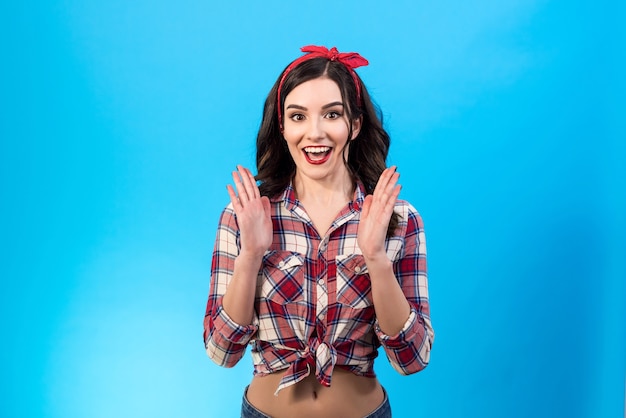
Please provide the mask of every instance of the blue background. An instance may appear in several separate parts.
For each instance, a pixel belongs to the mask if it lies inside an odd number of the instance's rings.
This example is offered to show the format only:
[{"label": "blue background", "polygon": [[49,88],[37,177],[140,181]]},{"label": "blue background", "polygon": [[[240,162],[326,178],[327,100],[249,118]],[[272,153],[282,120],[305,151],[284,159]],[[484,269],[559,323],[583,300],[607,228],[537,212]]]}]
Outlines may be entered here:
[{"label": "blue background", "polygon": [[283,67],[298,55],[300,45],[319,44],[362,53],[372,65],[358,70],[383,112],[393,142],[389,163],[398,164],[405,197],[423,214],[427,228],[432,316],[436,337],[430,366],[419,374],[401,378],[381,356],[377,364],[378,376],[389,392],[396,417],[623,417],[626,346],[626,197],[624,1],[395,1],[321,2],[92,1],[37,1],[3,2],[0,8],[0,327],[0,417],[237,417],[242,391],[253,371],[249,355],[234,369],[221,369],[205,357],[201,337],[217,214],[228,201],[225,187],[237,162],[254,167],[254,141],[264,98]]}]

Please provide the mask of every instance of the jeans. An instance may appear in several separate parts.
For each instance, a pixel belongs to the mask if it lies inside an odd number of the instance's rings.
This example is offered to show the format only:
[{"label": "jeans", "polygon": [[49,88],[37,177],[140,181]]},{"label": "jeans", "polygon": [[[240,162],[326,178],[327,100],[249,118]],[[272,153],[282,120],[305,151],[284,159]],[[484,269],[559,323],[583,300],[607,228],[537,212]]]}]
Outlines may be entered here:
[{"label": "jeans", "polygon": [[[257,409],[248,402],[246,395],[247,391],[247,386],[244,392],[244,394],[242,403],[241,418],[272,418]],[[390,403],[387,394],[383,387],[384,395],[384,399],[382,404],[375,410],[363,418],[392,418]]]}]

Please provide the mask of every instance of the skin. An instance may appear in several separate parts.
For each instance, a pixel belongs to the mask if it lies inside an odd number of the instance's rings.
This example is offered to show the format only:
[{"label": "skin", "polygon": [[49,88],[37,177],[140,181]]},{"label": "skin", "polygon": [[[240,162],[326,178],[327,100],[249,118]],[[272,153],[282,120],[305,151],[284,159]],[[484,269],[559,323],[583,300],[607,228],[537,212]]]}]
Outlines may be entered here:
[{"label": "skin", "polygon": [[[357,137],[361,125],[359,120],[348,121],[344,115],[340,91],[335,81],[322,77],[303,83],[292,90],[285,99],[284,137],[296,166],[294,184],[298,198],[321,236],[325,235],[336,215],[352,198],[354,187],[342,158],[352,140]],[[302,381],[281,391],[277,397],[273,395],[284,372],[253,378],[247,394],[248,399],[255,407],[274,417],[288,416],[363,417],[382,403],[384,395],[378,380],[357,375],[335,368],[332,387],[324,387],[317,382],[313,373]],[[357,238],[370,274],[373,305],[381,328],[387,335],[395,335],[401,330],[410,314],[410,307],[394,275],[391,262],[385,253],[385,241],[388,224],[400,191],[399,176],[394,166],[382,172],[373,194],[366,197],[362,209]],[[239,324],[250,324],[253,319],[257,275],[262,263],[262,258],[272,241],[272,225],[270,215],[270,203],[267,197],[262,197],[251,172],[239,165],[233,175],[234,186],[228,185],[227,190],[238,220],[241,237],[241,251],[235,262],[233,277],[223,298],[223,307],[230,317]],[[323,164],[311,164],[304,155],[304,150],[311,146],[331,147],[330,156]],[[350,122],[353,129],[352,137],[348,138]]]},{"label": "skin", "polygon": [[[285,99],[285,118],[283,135],[296,166],[294,184],[298,198],[306,210],[321,236],[325,235],[335,216],[352,198],[353,185],[343,159],[348,153],[350,141],[356,137],[360,130],[360,118],[352,122],[353,136],[348,139],[350,123],[346,118],[339,88],[335,82],[327,78],[319,78],[301,84],[292,90]],[[305,155],[305,149],[323,146],[330,148],[327,162],[321,164],[310,164]]]}]

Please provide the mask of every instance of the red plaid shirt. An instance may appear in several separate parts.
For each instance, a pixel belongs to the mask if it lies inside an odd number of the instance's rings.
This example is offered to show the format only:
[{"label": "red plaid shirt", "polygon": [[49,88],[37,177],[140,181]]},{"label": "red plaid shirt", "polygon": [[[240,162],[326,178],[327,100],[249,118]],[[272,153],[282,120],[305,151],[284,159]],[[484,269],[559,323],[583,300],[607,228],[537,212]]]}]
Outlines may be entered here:
[{"label": "red plaid shirt", "polygon": [[235,214],[230,204],[221,214],[213,256],[211,284],[204,324],[204,341],[208,356],[221,366],[232,367],[241,359],[248,343],[251,343],[255,375],[264,375],[288,368],[276,392],[305,378],[314,369],[320,384],[330,386],[333,367],[340,367],[359,375],[374,377],[373,364],[379,345],[383,347],[394,369],[403,374],[416,373],[428,365],[434,334],[430,319],[427,283],[425,238],[421,217],[411,205],[404,201],[397,201],[395,208],[401,219],[395,234],[386,241],[386,251],[393,264],[394,273],[411,307],[411,314],[398,335],[385,335],[378,326],[371,296],[370,280],[365,262],[357,243],[357,232],[364,195],[364,188],[358,184],[354,198],[339,214],[324,238],[320,237],[305,211],[296,198],[292,186],[288,187],[281,196],[271,200],[274,236],[272,245],[265,255],[258,277],[253,322],[248,325],[236,324],[222,308],[222,299],[233,273],[234,261],[240,251],[239,230]]}]

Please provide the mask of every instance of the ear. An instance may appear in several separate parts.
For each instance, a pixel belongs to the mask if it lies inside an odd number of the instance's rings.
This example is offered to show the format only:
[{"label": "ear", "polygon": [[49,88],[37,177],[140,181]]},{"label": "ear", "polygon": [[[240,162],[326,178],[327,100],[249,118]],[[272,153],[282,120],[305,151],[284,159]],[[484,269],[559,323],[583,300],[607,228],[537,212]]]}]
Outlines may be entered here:
[{"label": "ear", "polygon": [[357,137],[360,132],[360,131],[362,124],[362,116],[360,116],[352,121],[352,135],[351,140],[353,140]]}]

